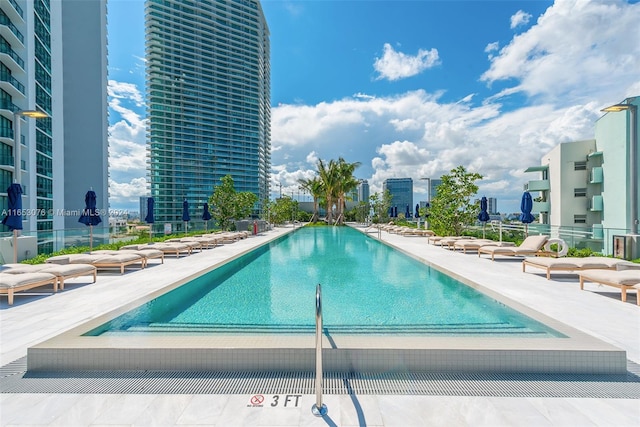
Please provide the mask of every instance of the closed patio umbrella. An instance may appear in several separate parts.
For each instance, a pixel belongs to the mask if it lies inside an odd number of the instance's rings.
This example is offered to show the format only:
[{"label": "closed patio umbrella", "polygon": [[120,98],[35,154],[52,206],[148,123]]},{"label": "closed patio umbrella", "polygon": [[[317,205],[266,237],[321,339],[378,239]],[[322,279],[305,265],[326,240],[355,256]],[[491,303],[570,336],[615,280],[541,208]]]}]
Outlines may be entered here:
[{"label": "closed patio umbrella", "polygon": [[528,235],[528,224],[534,222],[535,218],[531,213],[533,206],[533,201],[531,196],[529,192],[524,192],[522,197],[521,204],[521,214],[519,219],[525,226],[525,237],[529,236]]},{"label": "closed patio umbrella", "polygon": [[154,202],[155,204],[153,197],[149,197],[147,200],[147,214],[145,218],[145,222],[150,225],[150,239],[152,239],[153,227],[154,221],[155,223],[154,214]]},{"label": "closed patio umbrella", "polygon": [[485,230],[486,222],[490,219],[489,215],[487,211],[487,199],[484,195],[481,199],[480,204],[480,212],[478,215],[478,220],[482,222],[483,224],[483,238],[485,238]]},{"label": "closed patio umbrella", "polygon": [[23,230],[22,221],[22,188],[20,184],[14,183],[7,188],[8,198],[8,211],[1,223],[7,226],[13,233],[13,241],[14,257],[13,262],[17,264],[17,244],[18,230]]},{"label": "closed patio umbrella", "polygon": [[187,200],[185,199],[183,202],[183,207],[182,220],[184,221],[185,225],[185,235],[187,232],[188,223],[190,220],[189,209],[189,205]]},{"label": "closed patio umbrella", "polygon": [[93,190],[89,190],[85,196],[85,208],[82,213],[78,221],[90,227],[90,250],[92,250],[92,242],[93,238],[92,227],[102,222],[96,208],[96,194]]},{"label": "closed patio umbrella", "polygon": [[408,219],[411,217],[411,214],[409,205],[407,203],[405,211],[405,218]]},{"label": "closed patio umbrella", "polygon": [[208,222],[211,218],[211,215],[209,209],[208,203],[204,203],[203,207],[203,211],[202,218],[205,222],[205,231],[207,231]]}]

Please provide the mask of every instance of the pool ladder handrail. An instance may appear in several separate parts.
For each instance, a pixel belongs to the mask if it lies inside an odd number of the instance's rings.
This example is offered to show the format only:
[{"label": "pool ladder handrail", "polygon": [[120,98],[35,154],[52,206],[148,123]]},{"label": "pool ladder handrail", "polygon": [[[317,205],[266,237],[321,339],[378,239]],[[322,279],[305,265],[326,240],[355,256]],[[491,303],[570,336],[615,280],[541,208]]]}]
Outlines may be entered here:
[{"label": "pool ladder handrail", "polygon": [[326,415],[328,411],[326,406],[322,401],[322,386],[323,376],[322,353],[322,309],[321,286],[322,285],[318,284],[316,290],[316,371],[315,387],[316,395],[316,402],[311,409],[313,414],[318,417]]}]

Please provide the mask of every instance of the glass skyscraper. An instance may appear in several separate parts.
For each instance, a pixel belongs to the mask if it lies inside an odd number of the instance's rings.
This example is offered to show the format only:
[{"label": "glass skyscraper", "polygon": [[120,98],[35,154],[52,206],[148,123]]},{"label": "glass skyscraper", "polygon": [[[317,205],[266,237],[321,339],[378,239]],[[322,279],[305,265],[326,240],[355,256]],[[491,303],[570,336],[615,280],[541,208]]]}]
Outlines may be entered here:
[{"label": "glass skyscraper", "polygon": [[408,207],[410,215],[413,215],[414,208],[413,207],[413,180],[410,178],[389,178],[383,182],[383,192],[388,190],[392,196],[391,207],[396,208],[398,213],[404,214]]},{"label": "glass skyscraper", "polygon": [[151,195],[155,200],[155,223],[171,223],[180,228],[182,224],[182,208],[184,199],[189,202],[191,219],[201,219],[201,208],[225,175],[232,175],[236,191],[255,193],[259,199],[253,213],[258,216],[269,196],[269,178],[271,163],[270,120],[270,50],[269,31],[259,0],[198,0],[146,0],[145,7],[148,138],[148,168],[151,186]]}]

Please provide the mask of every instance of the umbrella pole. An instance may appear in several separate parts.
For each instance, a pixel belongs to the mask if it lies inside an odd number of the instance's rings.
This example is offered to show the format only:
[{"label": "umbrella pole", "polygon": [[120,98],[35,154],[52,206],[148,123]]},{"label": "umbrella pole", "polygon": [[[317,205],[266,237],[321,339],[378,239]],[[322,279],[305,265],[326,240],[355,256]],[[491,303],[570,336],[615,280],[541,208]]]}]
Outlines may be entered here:
[{"label": "umbrella pole", "polygon": [[92,245],[93,235],[92,230],[93,226],[91,224],[90,226],[90,251],[92,251]]},{"label": "umbrella pole", "polygon": [[205,233],[207,231],[208,223],[208,221],[205,221]]},{"label": "umbrella pole", "polygon": [[18,231],[19,230],[15,229],[13,231],[13,246],[14,258],[13,262],[16,263],[17,263],[18,254],[17,243]]},{"label": "umbrella pole", "polygon": [[483,221],[483,240],[485,237],[485,232],[486,222]]},{"label": "umbrella pole", "polygon": [[185,235],[187,234],[187,230],[188,222],[185,221],[184,226],[185,224]]}]

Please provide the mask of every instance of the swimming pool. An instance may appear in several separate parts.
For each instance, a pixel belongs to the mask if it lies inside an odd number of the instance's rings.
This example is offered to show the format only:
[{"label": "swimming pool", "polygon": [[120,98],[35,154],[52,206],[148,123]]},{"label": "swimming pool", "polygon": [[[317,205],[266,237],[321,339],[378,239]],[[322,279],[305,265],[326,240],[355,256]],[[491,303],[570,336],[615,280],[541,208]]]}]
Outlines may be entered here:
[{"label": "swimming pool", "polygon": [[322,283],[323,311],[325,331],[330,334],[387,334],[513,336],[548,337],[561,334],[441,272],[349,227],[305,227],[297,231],[247,254],[127,313],[92,331],[87,335],[107,335],[159,333],[190,334],[255,332],[284,333],[312,333],[315,329],[315,284]]},{"label": "swimming pool", "polygon": [[[290,228],[277,228],[245,240],[176,259],[170,259],[143,272],[133,272],[91,285],[114,290],[101,315],[93,315],[69,330],[28,348],[27,371],[132,370],[267,372],[313,372],[315,365],[315,336],[304,331],[281,333],[242,330],[226,333],[111,333],[91,336],[87,334],[193,280],[248,255],[252,257],[288,234],[303,231]],[[323,363],[326,372],[356,372],[365,373],[400,372],[583,373],[622,374],[626,372],[626,352],[544,315],[495,291],[487,279],[508,280],[515,291],[519,286],[530,287],[531,275],[521,275],[517,271],[493,272],[494,265],[476,257],[451,254],[428,244],[422,239],[383,234],[380,242],[368,237],[367,241],[389,246],[438,271],[442,271],[471,287],[481,290],[501,305],[514,308],[529,318],[561,333],[564,337],[499,334],[495,335],[427,334],[369,333],[325,333],[323,339]],[[446,265],[464,260],[459,269],[441,266],[446,257]],[[542,278],[543,288],[550,285]],[[300,298],[299,305],[308,304]]]}]

